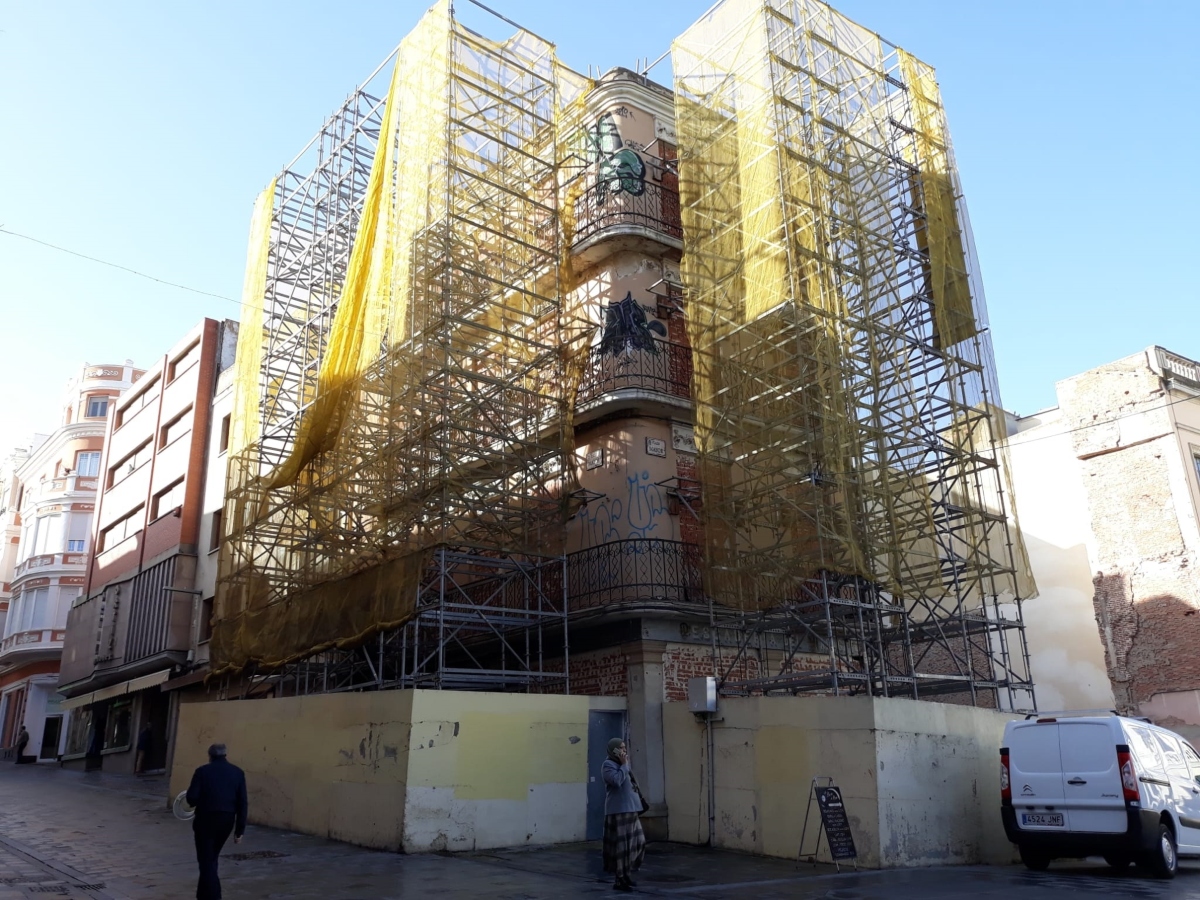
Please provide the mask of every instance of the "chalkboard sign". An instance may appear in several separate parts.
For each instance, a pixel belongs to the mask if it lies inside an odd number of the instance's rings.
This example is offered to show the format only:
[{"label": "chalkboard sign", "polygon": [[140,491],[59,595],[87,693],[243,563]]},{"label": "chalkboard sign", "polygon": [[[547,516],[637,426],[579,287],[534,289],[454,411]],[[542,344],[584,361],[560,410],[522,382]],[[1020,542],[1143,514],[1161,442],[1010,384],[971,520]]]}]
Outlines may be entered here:
[{"label": "chalkboard sign", "polygon": [[835,861],[852,859],[856,859],[857,855],[848,817],[840,790],[837,786],[830,784],[824,787],[813,785],[832,857]]}]

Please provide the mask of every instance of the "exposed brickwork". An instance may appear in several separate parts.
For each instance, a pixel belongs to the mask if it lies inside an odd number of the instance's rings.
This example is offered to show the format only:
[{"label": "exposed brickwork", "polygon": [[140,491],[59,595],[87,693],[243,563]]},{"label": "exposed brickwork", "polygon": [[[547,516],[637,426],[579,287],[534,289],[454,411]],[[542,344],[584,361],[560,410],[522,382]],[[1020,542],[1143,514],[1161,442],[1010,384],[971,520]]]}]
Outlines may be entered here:
[{"label": "exposed brickwork", "polygon": [[[765,672],[755,656],[738,658],[737,652],[731,648],[724,648],[719,653],[720,671],[714,671],[711,647],[701,644],[668,643],[663,655],[664,696],[667,701],[683,701],[687,699],[687,687],[689,678],[727,674],[728,678],[736,680],[755,678],[778,673],[778,667]],[[797,656],[788,671],[814,671],[828,668],[828,658],[815,656]],[[738,664],[728,671],[736,659]]]},{"label": "exposed brickwork", "polygon": [[1096,619],[1116,700],[1122,709],[1135,711],[1158,692],[1190,691],[1200,686],[1200,587],[1196,575],[1198,539],[1194,517],[1183,509],[1190,505],[1188,460],[1181,460],[1172,409],[1168,405],[1172,399],[1142,353],[1071,378],[1059,385],[1060,403],[1079,461],[1093,538],[1091,551]]},{"label": "exposed brickwork", "polygon": [[[625,653],[620,647],[598,651],[570,654],[570,686],[572,694],[595,696],[625,696],[628,691],[628,666]],[[562,660],[555,660],[546,665],[547,671],[562,672]]]}]

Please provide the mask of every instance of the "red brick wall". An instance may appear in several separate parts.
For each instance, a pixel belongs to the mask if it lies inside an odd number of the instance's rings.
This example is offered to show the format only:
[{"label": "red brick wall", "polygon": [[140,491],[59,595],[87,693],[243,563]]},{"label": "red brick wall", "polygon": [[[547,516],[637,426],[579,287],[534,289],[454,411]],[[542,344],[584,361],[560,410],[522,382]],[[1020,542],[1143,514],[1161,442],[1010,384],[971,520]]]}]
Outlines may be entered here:
[{"label": "red brick wall", "polygon": [[[734,648],[722,648],[718,650],[719,671],[714,671],[711,646],[700,644],[668,643],[663,656],[664,686],[665,701],[685,701],[687,697],[687,687],[689,678],[724,675],[731,680],[751,679],[778,673],[778,667],[771,667],[765,672],[756,657],[743,654],[740,658]],[[788,671],[814,671],[828,668],[828,657],[804,655],[794,659]],[[737,664],[729,671],[736,659]]]}]

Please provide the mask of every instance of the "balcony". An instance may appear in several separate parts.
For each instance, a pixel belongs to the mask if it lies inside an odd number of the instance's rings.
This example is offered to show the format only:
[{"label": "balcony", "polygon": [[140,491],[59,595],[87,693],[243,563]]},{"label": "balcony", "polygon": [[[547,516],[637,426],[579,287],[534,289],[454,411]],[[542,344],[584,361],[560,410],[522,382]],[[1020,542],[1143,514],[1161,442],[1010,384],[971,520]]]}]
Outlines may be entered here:
[{"label": "balcony", "polygon": [[645,349],[626,349],[618,353],[603,351],[599,345],[590,348],[587,363],[580,382],[576,398],[577,424],[582,422],[579,416],[610,402],[627,402],[641,399],[656,401],[673,407],[690,408],[692,373],[692,350],[684,345],[663,341],[655,341],[655,353]]},{"label": "balcony", "polygon": [[15,567],[14,574],[14,583],[24,575],[33,572],[51,568],[72,567],[83,567],[87,565],[88,555],[85,551],[75,553],[60,553],[37,555],[27,559]]},{"label": "balcony", "polygon": [[701,577],[701,550],[697,545],[658,539],[628,539],[608,543],[568,555],[567,566],[569,609],[573,614],[583,610],[620,604],[704,604]]},{"label": "balcony", "polygon": [[51,479],[41,483],[39,489],[39,496],[42,497],[79,492],[95,492],[98,487],[98,476],[92,475],[68,475]]},{"label": "balcony", "polygon": [[651,180],[646,180],[641,186],[641,193],[635,194],[625,191],[614,193],[607,184],[594,183],[577,198],[574,208],[575,229],[573,251],[589,262],[586,251],[602,239],[619,236],[646,239],[682,249],[682,232],[678,191]]},{"label": "balcony", "polygon": [[0,664],[7,665],[24,662],[55,658],[61,654],[65,634],[65,630],[44,628],[19,632],[6,637],[0,645]]}]

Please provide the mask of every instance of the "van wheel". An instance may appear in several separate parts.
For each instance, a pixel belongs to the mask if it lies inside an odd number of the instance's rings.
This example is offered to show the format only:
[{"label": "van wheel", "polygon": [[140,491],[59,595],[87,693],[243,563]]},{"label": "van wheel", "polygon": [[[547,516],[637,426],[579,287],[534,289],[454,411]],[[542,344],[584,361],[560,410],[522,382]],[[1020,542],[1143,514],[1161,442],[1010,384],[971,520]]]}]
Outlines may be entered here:
[{"label": "van wheel", "polygon": [[1166,879],[1173,878],[1176,874],[1178,862],[1176,841],[1173,834],[1168,826],[1160,823],[1159,838],[1155,847],[1146,855],[1145,865],[1155,877]]},{"label": "van wheel", "polygon": [[1119,853],[1110,853],[1103,856],[1107,865],[1114,869],[1121,870],[1125,869],[1132,864],[1133,860],[1131,855]]},{"label": "van wheel", "polygon": [[1019,845],[1019,852],[1022,863],[1029,869],[1033,871],[1044,871],[1048,868],[1051,861],[1051,857],[1043,851],[1034,850],[1023,845]]}]

